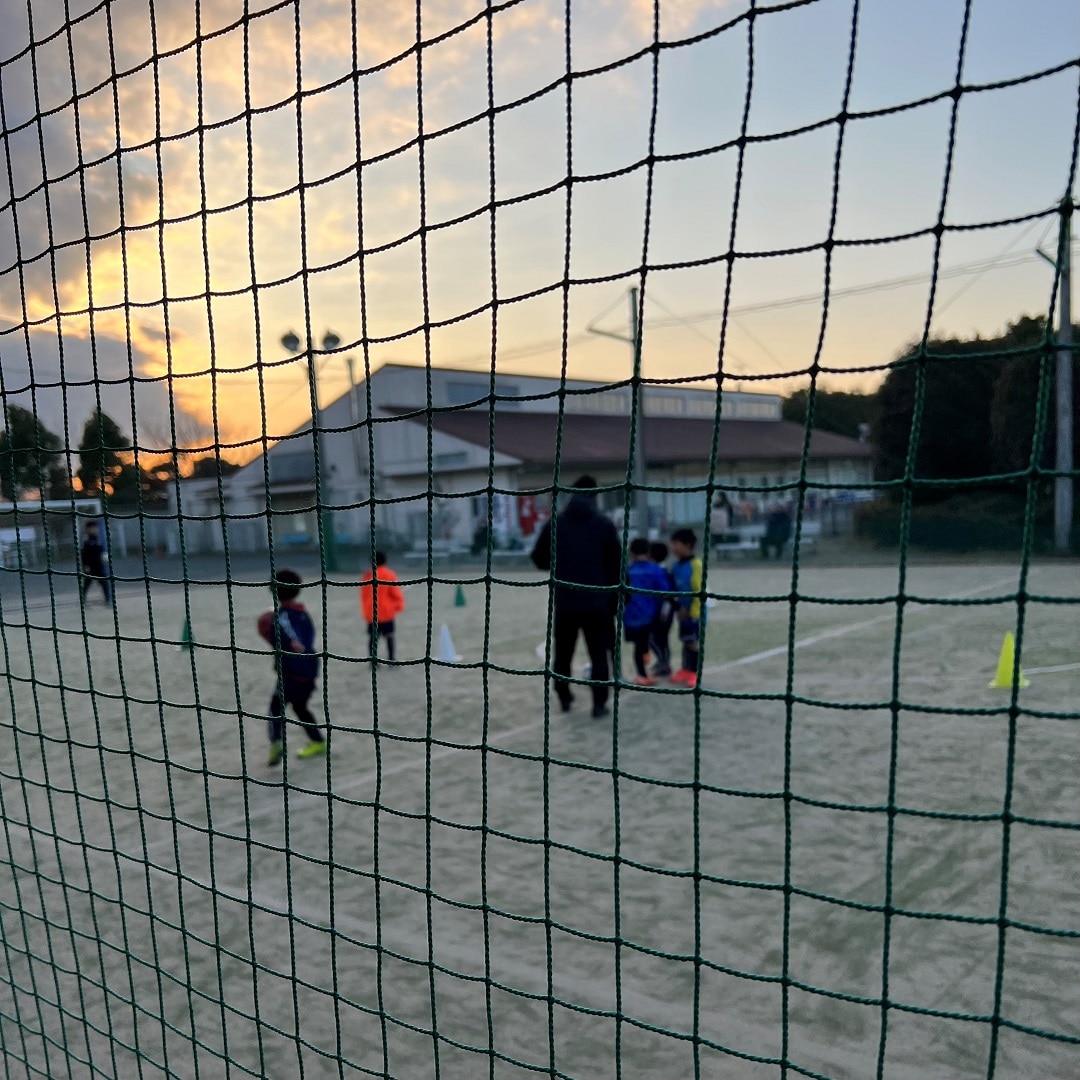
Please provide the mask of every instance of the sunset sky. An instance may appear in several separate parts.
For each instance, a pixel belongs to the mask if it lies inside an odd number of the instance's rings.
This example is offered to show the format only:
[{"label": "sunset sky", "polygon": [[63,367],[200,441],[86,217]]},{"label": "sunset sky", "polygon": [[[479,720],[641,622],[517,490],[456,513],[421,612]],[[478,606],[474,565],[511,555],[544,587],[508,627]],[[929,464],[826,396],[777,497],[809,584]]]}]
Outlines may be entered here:
[{"label": "sunset sky", "polygon": [[[842,136],[829,307],[820,361],[829,368],[878,368],[924,332],[962,41],[960,95],[931,332],[991,335],[1019,316],[1048,310],[1054,274],[1033,252],[1056,247],[1056,215],[1000,224],[1051,210],[1075,183],[1080,67],[1080,4],[1071,0],[829,0],[762,6],[751,20],[745,0],[660,0],[656,103],[651,0],[512,0],[490,9],[493,130],[488,120],[488,17],[478,0],[424,0],[418,65],[416,8],[383,0],[204,0],[199,4],[138,0],[34,0],[0,5],[0,360],[6,401],[37,409],[47,426],[74,439],[97,401],[145,446],[167,441],[169,390],[178,408],[216,425],[227,457],[250,458],[262,434],[283,435],[310,415],[305,375],[278,342],[284,332],[338,333],[343,345],[320,368],[324,403],[347,388],[346,359],[490,368],[495,330],[498,371],[557,374],[561,366],[568,195],[570,215],[567,375],[620,379],[629,374],[630,348],[587,327],[627,332],[626,290],[645,274],[644,372],[652,378],[715,373],[728,273],[732,299],[721,364],[733,378],[805,370],[813,361],[823,323],[824,280],[838,141]],[[881,377],[873,371],[822,385],[868,389]],[[858,19],[846,124],[841,125],[853,21]],[[739,139],[748,97],[747,142],[739,176]],[[791,390],[789,379],[757,383],[762,390]],[[565,90],[568,39],[573,93]]]}]

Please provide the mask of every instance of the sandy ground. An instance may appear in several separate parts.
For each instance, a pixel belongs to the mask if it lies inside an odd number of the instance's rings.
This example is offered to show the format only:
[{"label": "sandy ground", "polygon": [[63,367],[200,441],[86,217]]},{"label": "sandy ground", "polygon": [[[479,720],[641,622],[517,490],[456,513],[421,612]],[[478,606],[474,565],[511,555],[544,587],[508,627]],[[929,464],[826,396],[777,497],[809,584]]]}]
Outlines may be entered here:
[{"label": "sandy ground", "polygon": [[[402,666],[371,668],[352,583],[305,592],[329,656],[316,710],[329,721],[330,756],[267,768],[263,713],[275,676],[253,623],[270,599],[259,583],[122,586],[116,610],[77,604],[70,581],[25,595],[5,579],[1,595],[0,814],[0,1046],[7,1075],[63,1077],[495,1077],[780,1077],[780,1060],[832,1080],[892,1078],[1071,1078],[1080,1071],[1080,769],[1080,570],[1064,564],[1033,567],[1023,608],[1022,665],[1032,673],[1010,718],[1011,691],[988,690],[1004,631],[1018,629],[1016,565],[911,566],[899,609],[897,568],[810,566],[793,583],[790,566],[715,567],[702,694],[619,688],[613,718],[590,720],[582,686],[574,713],[559,714],[536,647],[545,640],[547,590],[539,575],[506,570],[502,584],[464,583],[465,607],[458,607],[452,582],[410,585],[397,640]],[[445,623],[462,664],[435,664]],[[177,648],[186,617],[196,644]],[[305,741],[294,728],[289,755]]]}]

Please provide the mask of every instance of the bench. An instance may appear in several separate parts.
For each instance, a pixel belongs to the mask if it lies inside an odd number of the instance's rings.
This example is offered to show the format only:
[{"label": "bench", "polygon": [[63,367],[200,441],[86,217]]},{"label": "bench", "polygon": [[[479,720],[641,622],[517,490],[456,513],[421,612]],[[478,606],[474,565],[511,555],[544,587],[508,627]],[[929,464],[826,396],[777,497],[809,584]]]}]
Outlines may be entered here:
[{"label": "bench", "polygon": [[747,539],[724,541],[713,545],[712,549],[713,553],[726,557],[736,553],[760,553],[760,539]]},{"label": "bench", "polygon": [[800,535],[800,549],[816,550],[817,544],[821,534],[821,523],[818,521],[804,521]]},{"label": "bench", "polygon": [[[457,557],[467,553],[467,548],[453,541],[444,541],[436,540],[431,543],[430,556],[433,562],[440,559]],[[404,560],[428,562],[429,554],[429,549],[426,541],[415,541],[411,549],[403,554]]]},{"label": "bench", "polygon": [[[722,557],[729,557],[734,554],[740,553],[745,555],[760,554],[762,540],[765,534],[765,527],[760,525],[751,525],[741,529],[719,542],[712,545],[711,552]],[[817,521],[804,521],[800,535],[800,550],[815,551],[821,532],[821,523]],[[794,543],[794,530],[792,536],[788,543]]]}]

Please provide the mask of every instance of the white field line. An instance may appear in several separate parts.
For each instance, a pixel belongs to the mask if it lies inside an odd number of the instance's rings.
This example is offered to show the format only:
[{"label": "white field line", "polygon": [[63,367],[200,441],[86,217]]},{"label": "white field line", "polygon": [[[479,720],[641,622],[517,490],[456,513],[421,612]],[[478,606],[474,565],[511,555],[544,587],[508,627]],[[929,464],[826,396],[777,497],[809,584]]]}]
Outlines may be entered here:
[{"label": "white field line", "polygon": [[[858,622],[831,628],[809,637],[796,640],[791,648],[795,650],[812,646],[821,642],[853,633],[885,623],[895,622],[896,611],[891,609],[888,613]],[[790,646],[785,644],[716,665],[709,665],[702,670],[705,675],[721,672],[736,667],[787,654]],[[955,599],[961,599],[993,591],[1003,586],[1015,582],[1015,578],[1010,576],[955,594]],[[912,608],[937,610],[940,606],[915,603],[907,606]]]},{"label": "white field line", "polygon": [[[212,823],[199,829],[212,829],[211,836],[243,842],[250,838],[250,822],[281,815],[282,808],[278,805],[252,809],[250,813],[221,817],[212,814]],[[374,768],[352,773],[340,781],[334,777],[333,794],[345,795],[373,784],[380,779],[415,770],[417,762],[403,762],[397,765],[380,769]],[[833,628],[795,642],[794,649],[805,648],[821,642],[896,620],[894,611],[873,618]],[[785,645],[759,652],[704,669],[706,675],[786,654],[789,648]],[[489,736],[488,747],[501,745],[533,731],[544,722],[541,714],[535,719]],[[958,599],[993,591],[1014,581],[1013,577],[999,579],[954,595]],[[145,857],[161,857],[173,853],[174,847],[171,837],[145,846]],[[465,751],[452,747],[443,747],[433,751],[422,760],[435,762]],[[290,789],[296,795],[319,794],[318,790]],[[926,609],[936,609],[938,605],[921,605],[911,605]]]},{"label": "white field line", "polygon": [[1076,670],[1080,669],[1080,663],[1067,664],[1044,667],[1039,668],[1023,669],[1023,675],[1035,675],[1056,673]]},{"label": "white field line", "polygon": [[[374,768],[352,773],[340,780],[334,776],[333,794],[344,795],[374,785],[380,777],[385,778],[415,769],[418,762],[404,762],[381,770]],[[249,813],[224,817],[212,816],[212,827],[214,835],[225,832],[239,840],[246,840],[252,820],[280,814],[281,807],[269,807],[254,809]],[[805,648],[826,640],[856,632],[866,628],[895,620],[895,610],[871,619],[836,627],[797,641],[794,648]],[[543,724],[543,716],[501,732],[489,734],[488,746],[501,746],[533,731]],[[746,656],[723,664],[706,667],[705,675],[770,658],[787,652],[787,645]],[[958,599],[994,591],[1014,581],[1013,577],[999,579],[957,594]],[[430,752],[430,762],[436,762],[464,751],[454,747],[444,747]],[[172,840],[154,846],[155,853],[160,847],[163,852],[172,851]],[[919,609],[936,610],[938,605],[919,605]]]}]

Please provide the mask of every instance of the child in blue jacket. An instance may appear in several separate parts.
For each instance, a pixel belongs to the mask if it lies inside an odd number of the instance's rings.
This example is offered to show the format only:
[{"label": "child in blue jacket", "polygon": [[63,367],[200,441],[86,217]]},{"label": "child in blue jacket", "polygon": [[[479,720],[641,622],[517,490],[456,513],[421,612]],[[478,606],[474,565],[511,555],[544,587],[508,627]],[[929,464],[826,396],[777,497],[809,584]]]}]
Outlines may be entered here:
[{"label": "child in blue jacket", "polygon": [[[671,595],[659,598],[660,602],[650,635],[650,649],[657,663],[650,674],[666,678],[672,675],[671,663],[670,632],[675,612]],[[650,544],[650,559],[662,572],[669,595],[675,592],[674,580],[666,565],[669,554],[668,544],[658,541]]]},{"label": "child in blue jacket", "polygon": [[624,636],[633,646],[633,656],[636,673],[635,684],[641,686],[655,685],[656,679],[647,673],[646,667],[650,638],[661,605],[670,589],[670,581],[665,570],[650,559],[650,545],[646,538],[635,538],[630,545],[630,560],[626,570],[629,589],[623,613]]}]

